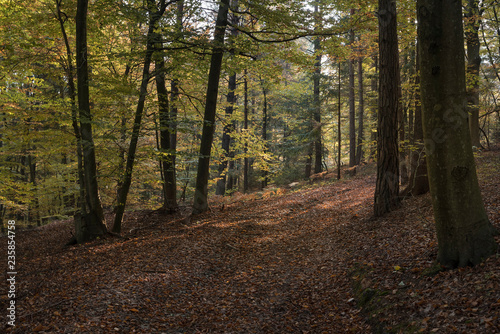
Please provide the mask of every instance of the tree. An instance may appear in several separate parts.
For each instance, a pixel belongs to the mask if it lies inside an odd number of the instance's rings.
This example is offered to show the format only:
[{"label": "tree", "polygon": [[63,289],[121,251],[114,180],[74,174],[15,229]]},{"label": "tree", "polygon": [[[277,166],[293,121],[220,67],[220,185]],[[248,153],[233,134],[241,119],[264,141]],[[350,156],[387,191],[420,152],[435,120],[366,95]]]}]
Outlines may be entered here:
[{"label": "tree", "polygon": [[[314,111],[314,150],[315,154],[314,163],[314,173],[320,173],[323,169],[323,155],[322,138],[321,115],[320,85],[321,75],[321,41],[319,36],[315,38],[313,43],[315,56],[315,70],[313,76],[313,81],[314,89],[313,87]],[[318,29],[320,28],[321,20],[321,15],[319,11],[319,4],[317,0],[314,7],[315,19],[315,23]]]},{"label": "tree", "polygon": [[207,86],[204,116],[198,166],[194,199],[193,204],[193,214],[198,214],[208,210],[208,185],[210,166],[210,159],[215,127],[215,119],[219,86],[219,82],[224,51],[224,40],[229,8],[229,0],[221,0],[215,25],[211,62]]},{"label": "tree", "polygon": [[[231,136],[235,129],[233,120],[231,119],[236,101],[236,96],[235,91],[237,87],[237,74],[235,70],[230,74],[228,82],[227,107],[225,108],[226,120],[223,131],[222,143],[223,159],[219,166],[219,180],[217,181],[216,194],[219,195],[225,195],[226,191],[226,181],[228,178],[226,174],[226,170],[228,166],[228,158],[230,158],[230,152]],[[232,20],[232,27],[230,28],[231,38],[228,44],[231,51],[231,56],[234,57],[234,40],[238,35],[238,31],[236,27],[238,24],[238,18],[235,13]],[[238,0],[233,0],[231,6],[234,11],[238,11]],[[232,182],[231,167],[227,172],[229,174],[228,187]]]},{"label": "tree", "polygon": [[426,146],[428,173],[438,241],[438,260],[443,266],[451,268],[477,264],[496,252],[497,245],[493,237],[494,229],[487,217],[482,200],[478,183],[468,124],[467,99],[465,76],[464,38],[463,34],[461,1],[447,0],[418,0],[418,46],[420,54],[421,87],[424,139]]},{"label": "tree", "polygon": [[[160,0],[158,5],[155,0],[148,0],[148,10],[150,17],[148,30],[146,38],[146,51],[144,57],[142,77],[140,88],[139,97],[135,113],[132,133],[129,145],[125,169],[121,186],[119,190],[118,199],[115,209],[115,217],[113,227],[113,232],[120,233],[121,229],[121,225],[129,191],[132,180],[132,175],[137,145],[139,138],[144,108],[147,92],[147,88],[150,78],[149,68],[151,64],[153,54],[155,50],[155,43],[157,43],[158,34],[155,32],[158,22],[164,13],[169,4],[164,0]],[[160,98],[166,98],[166,92],[163,91]]]},{"label": "tree", "polygon": [[358,93],[359,97],[358,112],[358,135],[357,142],[356,161],[356,165],[360,165],[363,158],[363,151],[364,129],[364,96],[363,73],[363,57],[359,57],[358,62],[358,87],[359,91]]},{"label": "tree", "polygon": [[395,209],[399,204],[399,156],[398,133],[399,91],[399,59],[397,27],[396,4],[394,0],[379,0],[379,87],[377,141],[377,176],[374,205],[374,216],[380,216]]},{"label": "tree", "polygon": [[402,196],[407,196],[409,195],[416,196],[424,194],[429,191],[429,183],[427,173],[427,169],[425,153],[425,148],[423,144],[423,138],[422,118],[419,88],[420,83],[419,64],[419,60],[420,58],[418,52],[416,52],[416,68],[415,81],[414,114],[413,131],[412,144],[414,148],[411,152],[410,157],[410,172],[408,185],[406,189],[402,192]]},{"label": "tree", "polygon": [[80,216],[75,217],[75,236],[78,243],[89,241],[103,235],[107,232],[102,206],[99,193],[95,152],[92,130],[92,117],[90,109],[90,102],[87,54],[87,20],[88,0],[78,0],[77,4],[76,21],[76,43],[77,83],[78,105],[82,146],[84,177],[86,208],[85,212],[80,212]]},{"label": "tree", "polygon": [[[355,113],[355,74],[354,65],[355,59],[353,55],[348,59],[349,79],[349,166],[352,167],[356,164],[356,133],[355,120],[356,122]],[[352,49],[355,39],[355,33],[352,27],[349,32],[349,42]],[[351,9],[351,17],[354,15],[355,11],[354,9]]]}]

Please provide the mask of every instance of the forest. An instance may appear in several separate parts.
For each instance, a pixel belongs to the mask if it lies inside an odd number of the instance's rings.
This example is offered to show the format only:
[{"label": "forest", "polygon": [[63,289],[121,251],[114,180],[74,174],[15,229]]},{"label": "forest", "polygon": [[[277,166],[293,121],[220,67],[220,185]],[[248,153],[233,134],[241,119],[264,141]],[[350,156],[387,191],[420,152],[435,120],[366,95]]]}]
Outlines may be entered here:
[{"label": "forest", "polygon": [[500,203],[500,2],[496,0],[364,0],[283,0],[261,1],[239,0],[37,0],[30,2],[2,0],[0,10],[0,193],[1,259],[5,272],[0,300],[8,333],[90,333],[500,333]]}]

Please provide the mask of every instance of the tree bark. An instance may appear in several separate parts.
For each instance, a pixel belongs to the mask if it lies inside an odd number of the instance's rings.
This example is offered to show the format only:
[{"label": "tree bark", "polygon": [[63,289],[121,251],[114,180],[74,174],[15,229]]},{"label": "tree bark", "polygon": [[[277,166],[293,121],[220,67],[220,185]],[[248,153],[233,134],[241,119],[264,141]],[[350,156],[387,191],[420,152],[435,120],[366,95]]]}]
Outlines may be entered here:
[{"label": "tree bark", "polygon": [[398,134],[399,84],[400,79],[399,68],[399,59],[397,27],[396,4],[394,0],[379,0],[379,62],[380,60],[378,126],[377,131],[378,137],[377,144],[377,176],[374,205],[374,216],[380,216],[397,208],[399,204],[399,157]]},{"label": "tree bark", "polygon": [[[352,167],[356,164],[356,141],[355,112],[355,82],[354,61],[354,57],[351,56],[348,61],[349,81],[349,166]],[[350,35],[350,44],[353,45],[355,36],[352,28],[349,33]],[[351,9],[351,17],[354,13],[354,9]]]},{"label": "tree bark", "polygon": [[358,60],[358,86],[359,90],[358,95],[359,95],[358,112],[358,135],[357,142],[356,161],[356,165],[360,164],[363,158],[363,151],[364,129],[364,96],[363,73],[363,59],[361,56]]},{"label": "tree bark", "polygon": [[160,59],[155,59],[155,68],[156,76],[155,78],[158,98],[159,110],[160,136],[160,151],[161,155],[160,164],[164,178],[163,183],[163,196],[164,202],[162,208],[171,213],[177,211],[177,190],[175,168],[173,157],[174,155],[171,150],[171,136],[172,132],[170,128],[171,123],[168,94],[165,77],[165,62],[161,54]]},{"label": "tree bark", "polygon": [[[243,193],[247,193],[249,189],[249,160],[247,155],[248,153],[248,144],[245,139],[244,150],[244,159],[243,182]],[[245,67],[244,74],[244,123],[243,127],[246,132],[248,129],[248,72]]]},{"label": "tree bark", "polygon": [[77,0],[76,25],[76,50],[78,102],[78,106],[80,122],[80,131],[82,143],[82,148],[83,162],[86,205],[87,209],[79,216],[75,217],[75,236],[78,243],[87,242],[105,234],[107,231],[105,223],[103,211],[99,194],[95,153],[92,130],[92,118],[90,108],[90,102],[87,54],[87,20],[88,0]]},{"label": "tree bark", "polygon": [[342,146],[341,125],[341,63],[339,60],[337,72],[338,70],[338,103],[337,101],[338,107],[338,112],[337,117],[338,115],[337,134],[338,147],[337,158],[337,179],[340,180],[341,178],[341,168]]},{"label": "tree bark", "polygon": [[[323,169],[323,158],[322,137],[321,114],[320,86],[321,74],[321,59],[322,57],[320,52],[321,48],[321,42],[319,37],[316,37],[314,41],[314,51],[316,55],[315,64],[315,70],[313,80],[314,112],[314,150],[315,154],[314,159],[314,173],[320,173]],[[319,28],[321,21],[319,10],[318,1],[315,4],[315,23],[317,28]]]},{"label": "tree bark", "polygon": [[[262,139],[264,143],[265,150],[267,150],[267,143],[268,137],[267,133],[268,127],[268,109],[267,94],[267,90],[264,86],[263,89],[263,113],[262,118],[263,122],[262,129]],[[261,184],[261,188],[264,189],[268,184],[268,173],[267,169],[264,169],[262,175],[263,178]]]},{"label": "tree bark", "polygon": [[[226,170],[228,167],[228,160],[231,154],[230,151],[231,137],[235,128],[233,120],[231,119],[236,101],[236,96],[235,92],[237,83],[236,80],[236,72],[234,72],[229,75],[227,100],[228,105],[225,109],[226,119],[226,123],[224,126],[221,146],[223,154],[223,159],[219,166],[218,170],[219,178],[216,185],[216,195],[225,195],[226,191],[226,183],[228,179],[231,179],[231,175],[227,176],[232,172],[230,170]],[[229,49],[234,44],[232,39],[237,37],[238,31],[236,28],[238,21],[237,16],[234,14],[232,22],[233,27],[230,28],[231,38],[232,38],[229,42]],[[233,0],[232,5],[233,10],[238,10],[238,0]],[[234,49],[231,53],[231,56],[234,56]]]},{"label": "tree bark", "polygon": [[79,189],[78,205],[80,213],[80,217],[86,213],[85,175],[83,164],[83,153],[80,126],[78,120],[79,115],[76,99],[77,92],[74,81],[74,73],[73,58],[68,36],[64,25],[65,20],[60,9],[60,0],[55,0],[57,13],[57,19],[60,25],[61,31],[66,49],[67,59],[66,72],[68,83],[68,87],[71,106],[71,115],[72,125],[76,140],[77,170]]},{"label": "tree bark", "polygon": [[496,252],[497,245],[493,237],[495,231],[486,214],[480,193],[468,125],[467,100],[465,77],[464,42],[461,1],[447,0],[418,0],[418,45],[420,53],[421,86],[424,138],[427,156],[427,163],[438,242],[438,260],[443,266],[451,268],[477,264]]},{"label": "tree bark", "polygon": [[217,102],[220,76],[222,64],[224,40],[225,31],[227,26],[227,20],[229,8],[229,0],[221,0],[216,21],[213,44],[213,48],[207,88],[205,109],[201,143],[196,182],[193,206],[193,214],[198,214],[208,210],[208,185],[210,165],[210,158],[215,126],[215,119]]}]

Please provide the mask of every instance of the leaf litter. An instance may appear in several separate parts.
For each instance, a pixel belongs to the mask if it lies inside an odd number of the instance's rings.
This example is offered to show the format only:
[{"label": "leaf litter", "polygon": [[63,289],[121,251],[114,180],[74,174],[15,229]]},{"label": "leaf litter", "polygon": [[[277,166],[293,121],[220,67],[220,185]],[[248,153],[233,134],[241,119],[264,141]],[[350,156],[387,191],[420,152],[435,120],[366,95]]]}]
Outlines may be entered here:
[{"label": "leaf litter", "polygon": [[[338,182],[332,180],[291,190],[282,190],[270,196],[236,195],[231,198],[214,198],[210,212],[189,218],[186,208],[171,216],[158,211],[129,212],[125,217],[123,239],[111,237],[83,245],[64,247],[73,230],[72,221],[61,221],[16,235],[17,272],[16,283],[16,327],[4,326],[6,333],[325,333],[500,333],[500,254],[493,256],[480,265],[443,272],[434,262],[438,250],[429,195],[404,200],[401,208],[381,218],[372,218],[375,176],[358,172],[356,177]],[[482,153],[476,158],[484,202],[491,222],[500,230],[500,150]],[[4,292],[0,299],[1,309],[6,310],[8,299]],[[6,267],[6,252],[1,253],[1,264]],[[6,293],[8,284],[3,280],[0,286]],[[6,238],[2,237],[2,249],[6,250]]]}]

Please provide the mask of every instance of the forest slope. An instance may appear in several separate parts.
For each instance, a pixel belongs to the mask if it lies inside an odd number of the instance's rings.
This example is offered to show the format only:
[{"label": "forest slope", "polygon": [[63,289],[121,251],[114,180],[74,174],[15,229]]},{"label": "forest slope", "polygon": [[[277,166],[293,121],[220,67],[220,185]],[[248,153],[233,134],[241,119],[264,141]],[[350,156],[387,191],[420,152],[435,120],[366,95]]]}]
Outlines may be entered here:
[{"label": "forest slope", "polygon": [[[17,327],[4,326],[8,333],[367,333],[375,332],[500,333],[500,256],[494,256],[478,267],[442,272],[433,267],[437,249],[429,195],[405,200],[400,209],[382,218],[371,218],[375,179],[373,175],[358,175],[352,179],[315,186],[262,199],[243,195],[222,206],[213,204],[211,212],[186,220],[186,213],[165,216],[160,212],[136,212],[127,214],[123,229],[125,239],[112,237],[84,245],[65,247],[64,243],[71,237],[72,222],[57,222],[35,230],[20,232],[16,235],[17,253]],[[480,181],[488,214],[494,225],[500,229],[500,151],[479,153],[478,160]],[[2,292],[0,309],[6,311],[7,296]],[[1,256],[2,271],[6,272],[6,250]],[[2,291],[7,291],[5,278],[0,285]],[[2,237],[2,250],[6,249],[6,238]]]}]

